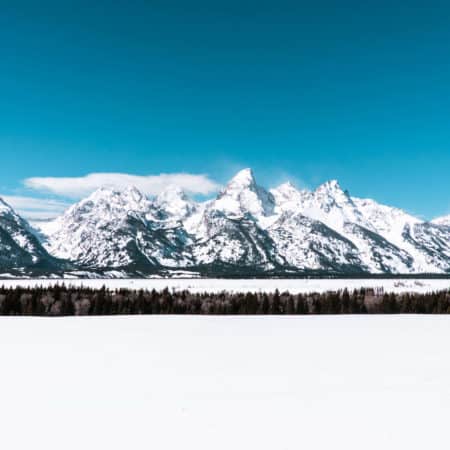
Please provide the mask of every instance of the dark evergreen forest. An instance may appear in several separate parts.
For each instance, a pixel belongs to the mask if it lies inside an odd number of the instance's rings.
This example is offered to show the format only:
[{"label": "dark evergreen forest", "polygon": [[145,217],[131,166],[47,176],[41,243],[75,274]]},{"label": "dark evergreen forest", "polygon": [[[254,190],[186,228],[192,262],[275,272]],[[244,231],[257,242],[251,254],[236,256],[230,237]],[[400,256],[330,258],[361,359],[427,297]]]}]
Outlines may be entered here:
[{"label": "dark evergreen forest", "polygon": [[129,289],[111,290],[105,287],[97,289],[61,285],[50,288],[10,288],[0,287],[0,315],[49,316],[144,314],[246,315],[295,315],[318,314],[397,314],[401,313],[432,314],[450,314],[450,290],[423,294],[415,293],[406,293],[400,294],[386,293],[382,290],[364,289],[350,291],[346,290],[321,293],[299,294],[294,295],[287,292],[277,292],[231,293],[227,292],[213,293],[193,293],[186,291],[127,290]]}]

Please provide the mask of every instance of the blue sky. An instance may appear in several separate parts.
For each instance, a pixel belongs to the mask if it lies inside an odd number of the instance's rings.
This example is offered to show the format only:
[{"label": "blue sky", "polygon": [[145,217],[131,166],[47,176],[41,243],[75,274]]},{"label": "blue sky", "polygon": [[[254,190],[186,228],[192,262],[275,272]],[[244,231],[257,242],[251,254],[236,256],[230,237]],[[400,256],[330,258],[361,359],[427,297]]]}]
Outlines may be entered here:
[{"label": "blue sky", "polygon": [[201,194],[223,183],[240,168],[252,166],[261,184],[269,187],[288,179],[311,188],[334,177],[355,196],[372,197],[426,218],[450,213],[449,182],[450,155],[450,35],[448,2],[320,1],[311,2],[221,1],[209,2],[119,1],[16,2],[2,8],[0,19],[0,41],[2,46],[0,80],[0,195],[41,198],[39,206],[51,208],[43,199],[50,198],[56,205],[79,195],[55,188],[49,195],[40,184],[25,181],[37,177],[82,177],[94,173],[119,173],[133,175],[188,174],[205,176],[192,179]]}]

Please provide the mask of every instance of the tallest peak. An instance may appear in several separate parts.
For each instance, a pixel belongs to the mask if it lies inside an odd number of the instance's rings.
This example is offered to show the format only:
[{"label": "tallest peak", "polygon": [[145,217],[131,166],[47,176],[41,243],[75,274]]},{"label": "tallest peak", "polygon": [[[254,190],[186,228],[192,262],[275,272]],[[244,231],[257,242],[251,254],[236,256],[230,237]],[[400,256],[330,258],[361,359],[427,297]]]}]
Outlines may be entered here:
[{"label": "tallest peak", "polygon": [[253,172],[251,168],[247,168],[238,172],[232,179],[230,183],[237,184],[249,185],[254,184],[255,180]]},{"label": "tallest peak", "polygon": [[249,168],[239,171],[219,194],[213,205],[214,209],[220,210],[232,216],[240,216],[249,213],[255,217],[266,216],[270,214],[273,210],[274,204],[273,196],[263,188],[257,185],[252,170]]}]

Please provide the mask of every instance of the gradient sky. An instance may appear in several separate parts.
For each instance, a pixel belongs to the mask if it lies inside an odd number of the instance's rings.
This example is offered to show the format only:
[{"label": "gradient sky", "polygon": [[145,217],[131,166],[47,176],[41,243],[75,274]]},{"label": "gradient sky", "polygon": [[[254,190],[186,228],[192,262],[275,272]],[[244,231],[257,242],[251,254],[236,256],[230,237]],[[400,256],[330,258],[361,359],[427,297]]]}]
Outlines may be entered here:
[{"label": "gradient sky", "polygon": [[204,1],[97,1],[16,2],[3,8],[0,17],[1,66],[0,75],[0,195],[49,197],[25,180],[31,177],[80,177],[95,172],[152,175],[177,173],[202,174],[221,185],[237,170],[250,165],[263,185],[271,186],[288,179],[310,188],[334,177],[355,196],[371,197],[427,218],[450,213],[450,26],[450,2],[336,1]]}]

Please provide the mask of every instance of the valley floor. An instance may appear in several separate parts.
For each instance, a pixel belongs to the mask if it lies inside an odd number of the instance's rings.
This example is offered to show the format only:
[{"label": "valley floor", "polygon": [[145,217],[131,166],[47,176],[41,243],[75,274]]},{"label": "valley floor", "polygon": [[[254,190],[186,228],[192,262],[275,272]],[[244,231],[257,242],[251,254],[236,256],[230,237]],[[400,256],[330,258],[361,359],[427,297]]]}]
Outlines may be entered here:
[{"label": "valley floor", "polygon": [[123,317],[47,318],[0,317],[0,415],[2,447],[10,450],[36,448],[55,449],[190,449],[203,450],[238,449],[273,450],[345,448],[349,450],[372,449],[447,449],[450,406],[450,361],[448,345],[450,337],[450,316],[345,316],[263,317],[121,316]]},{"label": "valley floor", "polygon": [[181,279],[177,278],[167,279],[72,279],[58,280],[30,279],[20,280],[14,279],[0,280],[0,286],[10,287],[19,286],[29,287],[42,286],[51,286],[57,283],[63,283],[78,286],[82,285],[94,288],[101,288],[104,284],[111,289],[127,288],[132,289],[150,289],[162,290],[167,287],[171,290],[188,290],[195,293],[200,292],[219,292],[223,291],[236,292],[260,291],[267,292],[275,291],[277,288],[280,292],[288,291],[294,294],[298,293],[321,292],[340,290],[346,288],[350,290],[365,287],[378,288],[382,287],[386,292],[413,292],[424,293],[433,291],[450,289],[450,279],[321,279],[194,279]]}]

